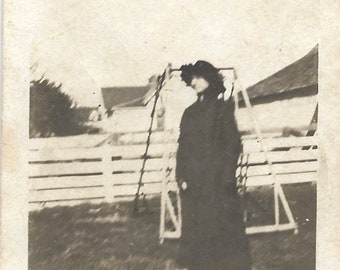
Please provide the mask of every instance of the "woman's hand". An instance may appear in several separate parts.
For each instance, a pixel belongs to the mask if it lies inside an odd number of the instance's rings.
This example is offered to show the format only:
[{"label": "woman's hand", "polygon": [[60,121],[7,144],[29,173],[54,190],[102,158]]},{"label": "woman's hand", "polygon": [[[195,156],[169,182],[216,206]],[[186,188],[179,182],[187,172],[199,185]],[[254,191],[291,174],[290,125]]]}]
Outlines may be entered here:
[{"label": "woman's hand", "polygon": [[183,190],[183,191],[187,189],[187,182],[181,179],[181,180],[176,183],[178,183],[178,187],[182,190]]},{"label": "woman's hand", "polygon": [[184,190],[188,189],[187,188],[187,184],[184,180],[181,184],[181,188]]}]

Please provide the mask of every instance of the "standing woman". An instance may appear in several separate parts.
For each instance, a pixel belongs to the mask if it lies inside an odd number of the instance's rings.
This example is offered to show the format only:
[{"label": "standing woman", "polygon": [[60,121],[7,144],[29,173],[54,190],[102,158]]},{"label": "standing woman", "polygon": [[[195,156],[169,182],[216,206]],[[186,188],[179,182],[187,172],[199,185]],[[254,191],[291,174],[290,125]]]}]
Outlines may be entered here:
[{"label": "standing woman", "polygon": [[223,78],[216,68],[206,61],[199,61],[193,64],[181,66],[181,74],[182,80],[197,92],[197,101],[186,109],[182,117],[180,128],[179,146],[177,156],[176,177],[180,189],[182,201],[182,232],[177,264],[183,268],[193,270],[247,270],[251,270],[251,260],[243,221],[241,205],[238,197],[235,176],[237,162],[241,147],[239,134],[234,117],[234,105],[231,100],[225,101],[221,97],[225,90],[223,83]]}]

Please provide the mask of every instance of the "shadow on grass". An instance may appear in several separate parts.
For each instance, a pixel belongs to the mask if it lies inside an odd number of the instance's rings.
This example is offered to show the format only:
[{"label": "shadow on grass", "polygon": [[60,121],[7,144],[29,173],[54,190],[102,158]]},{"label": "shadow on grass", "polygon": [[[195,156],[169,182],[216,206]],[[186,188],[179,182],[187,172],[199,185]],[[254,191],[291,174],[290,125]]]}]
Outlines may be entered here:
[{"label": "shadow on grass", "polygon": [[[85,204],[73,207],[56,207],[35,212],[31,212],[29,216],[29,269],[36,270],[57,270],[97,269],[101,270],[112,269],[122,270],[131,269],[175,269],[173,262],[176,258],[178,245],[176,240],[166,241],[160,246],[158,237],[159,223],[159,198],[149,200],[153,213],[137,217],[133,217],[131,212],[132,202],[93,205]],[[315,269],[315,232],[316,186],[309,184],[286,186],[285,191],[294,215],[299,225],[299,235],[294,235],[292,231],[249,236],[254,269],[260,270],[303,269]],[[267,191],[262,191],[264,197]],[[266,199],[262,201],[268,203]],[[264,205],[270,209],[272,207]],[[256,211],[256,207],[251,210]]]}]

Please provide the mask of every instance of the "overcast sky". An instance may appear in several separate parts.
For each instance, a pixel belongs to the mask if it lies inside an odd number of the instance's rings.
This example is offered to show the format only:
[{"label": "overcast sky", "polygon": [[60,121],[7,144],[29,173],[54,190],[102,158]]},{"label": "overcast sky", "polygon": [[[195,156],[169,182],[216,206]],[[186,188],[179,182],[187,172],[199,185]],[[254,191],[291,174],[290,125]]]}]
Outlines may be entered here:
[{"label": "overcast sky", "polygon": [[43,75],[54,82],[63,82],[63,90],[72,96],[81,106],[97,106],[101,101],[100,87],[112,86],[146,85],[151,75],[162,73],[169,61],[175,67],[202,59],[207,60],[219,67],[234,66],[245,88],[268,76],[308,53],[318,42],[319,31],[318,0],[298,1],[277,0],[273,1],[262,0],[244,1],[237,0],[195,1],[160,0],[156,1],[76,0],[41,1],[37,0],[33,3],[36,17],[32,25],[33,32],[32,61],[35,79]]}]

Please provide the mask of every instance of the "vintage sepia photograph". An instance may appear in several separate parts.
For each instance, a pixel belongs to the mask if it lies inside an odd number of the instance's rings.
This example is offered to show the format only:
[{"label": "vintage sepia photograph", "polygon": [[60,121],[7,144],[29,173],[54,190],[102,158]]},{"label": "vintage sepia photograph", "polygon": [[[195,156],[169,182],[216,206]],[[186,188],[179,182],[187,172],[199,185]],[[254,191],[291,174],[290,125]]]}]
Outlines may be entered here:
[{"label": "vintage sepia photograph", "polygon": [[179,1],[61,0],[57,1],[30,1],[33,16],[28,27],[31,39],[28,53],[27,126],[25,151],[27,208],[27,268],[33,270],[112,270],[144,269],[149,270],[317,270],[317,221],[318,189],[320,178],[319,96],[320,28],[319,1],[203,1]]}]

